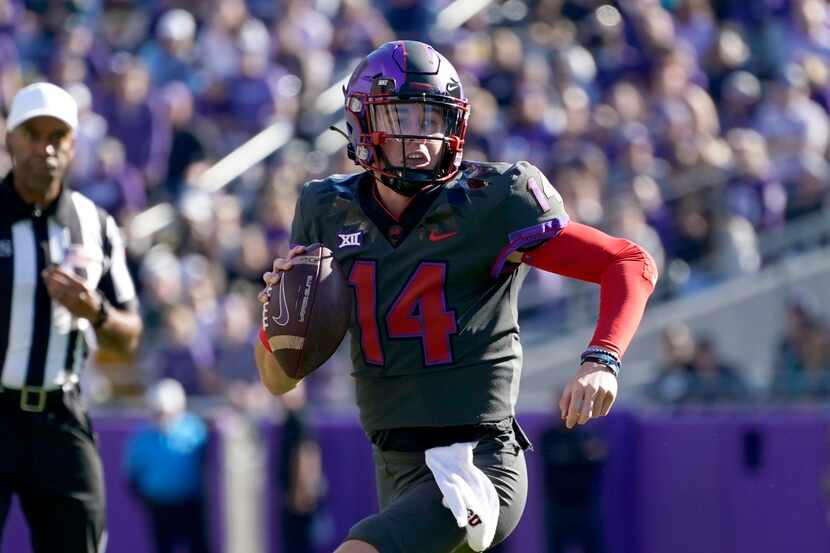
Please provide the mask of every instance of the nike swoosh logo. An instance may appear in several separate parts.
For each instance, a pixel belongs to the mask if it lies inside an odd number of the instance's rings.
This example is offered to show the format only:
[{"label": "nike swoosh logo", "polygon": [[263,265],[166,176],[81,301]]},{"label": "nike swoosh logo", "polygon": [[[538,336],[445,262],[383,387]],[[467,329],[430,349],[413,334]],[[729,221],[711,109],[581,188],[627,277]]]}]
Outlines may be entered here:
[{"label": "nike swoosh logo", "polygon": [[459,234],[456,231],[444,233],[436,233],[435,231],[431,231],[428,237],[429,241],[436,242],[451,238]]},{"label": "nike swoosh logo", "polygon": [[289,313],[284,286],[284,278],[281,278],[279,288],[279,300],[278,304],[279,308],[278,314],[272,317],[272,321],[279,326],[286,326],[289,322]]}]

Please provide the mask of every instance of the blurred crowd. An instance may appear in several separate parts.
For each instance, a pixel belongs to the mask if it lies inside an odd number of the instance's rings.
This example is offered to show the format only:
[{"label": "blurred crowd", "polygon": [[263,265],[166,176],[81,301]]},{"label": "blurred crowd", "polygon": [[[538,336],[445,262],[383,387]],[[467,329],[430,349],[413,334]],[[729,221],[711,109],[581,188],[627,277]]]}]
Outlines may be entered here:
[{"label": "blurred crowd", "polygon": [[[13,93],[25,83],[46,79],[67,88],[82,108],[71,184],[115,215],[127,234],[131,264],[138,279],[147,333],[140,363],[144,383],[165,377],[178,379],[190,395],[226,394],[246,403],[258,387],[249,347],[259,323],[255,298],[261,272],[285,249],[298,186],[312,177],[357,170],[345,156],[344,140],[327,128],[339,121],[342,98],[336,84],[371,50],[394,37],[431,41],[458,69],[473,107],[464,158],[483,160],[529,160],[541,167],[562,193],[572,218],[639,242],[655,257],[662,273],[662,297],[687,294],[725,278],[755,272],[764,261],[758,241],[793,220],[823,211],[829,191],[830,7],[824,0],[510,0],[495,2],[456,28],[439,15],[447,0],[0,0],[0,113],[6,113]],[[258,132],[277,122],[290,129],[290,139],[271,156],[216,192],[199,185],[206,169]],[[780,364],[801,369],[776,370],[776,389],[785,395],[799,387],[818,357],[802,353],[811,347],[793,343],[782,347]],[[310,397],[334,401],[348,393],[348,359],[341,357],[310,384]],[[550,302],[562,301],[569,292],[556,278],[535,276],[530,284]],[[711,342],[703,339],[677,367],[718,365]],[[735,396],[744,393],[738,375],[723,384]],[[0,175],[9,168],[8,156],[0,149]],[[696,393],[709,394],[703,382]]]},{"label": "blurred crowd", "polygon": [[712,337],[704,334],[695,336],[688,326],[677,323],[665,329],[662,336],[662,354],[655,377],[644,387],[643,394],[649,401],[662,405],[700,405],[749,403],[758,401],[775,402],[825,403],[830,400],[830,327],[822,316],[814,299],[804,292],[793,294],[786,307],[784,331],[775,344],[771,379],[767,386],[759,390],[748,384],[746,376],[748,367],[742,365],[740,357],[720,352]]}]

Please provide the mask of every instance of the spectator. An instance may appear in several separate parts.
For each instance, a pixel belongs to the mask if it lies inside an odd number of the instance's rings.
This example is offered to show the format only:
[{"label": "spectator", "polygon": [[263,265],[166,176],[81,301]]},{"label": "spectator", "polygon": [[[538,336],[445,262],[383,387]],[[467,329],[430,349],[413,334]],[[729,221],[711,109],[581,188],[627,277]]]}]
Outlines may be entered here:
[{"label": "spectator", "polygon": [[802,156],[797,166],[795,174],[785,182],[787,201],[786,219],[791,220],[805,215],[818,213],[828,205],[827,198],[830,191],[830,165],[824,157],[814,153],[807,153]]},{"label": "spectator", "polygon": [[153,85],[161,86],[174,81],[185,82],[193,91],[200,91],[204,85],[198,71],[199,56],[195,47],[196,21],[191,13],[182,9],[173,9],[164,13],[158,22],[156,29],[156,39],[148,41],[141,49],[139,56],[146,65]]},{"label": "spectator", "polygon": [[658,272],[663,273],[665,261],[665,253],[659,235],[647,222],[645,214],[642,209],[632,197],[621,197],[609,208],[609,230],[611,234],[625,238],[639,244],[650,253],[655,262]]},{"label": "spectator", "polygon": [[278,66],[270,66],[268,61],[269,39],[267,31],[259,20],[248,20],[243,25],[239,35],[246,36],[249,43],[241,49],[240,66],[221,82],[220,111],[224,116],[223,133],[227,133],[226,146],[235,147],[266,127],[277,110],[277,102],[278,94],[276,85],[277,79],[285,72]]},{"label": "spectator", "polygon": [[564,553],[576,549],[582,553],[600,553],[605,550],[601,518],[601,498],[602,476],[608,453],[606,443],[587,427],[566,428],[564,422],[559,416],[559,406],[554,404],[553,424],[542,434],[540,447],[545,485],[545,506],[548,549],[551,553]]},{"label": "spectator", "polygon": [[122,219],[137,212],[146,206],[147,199],[143,181],[139,172],[127,162],[123,146],[116,138],[108,137],[99,144],[95,163],[92,173],[75,185],[76,189],[90,198],[100,207],[104,209],[109,213]]},{"label": "spectator", "polygon": [[790,45],[787,51],[781,53],[784,63],[791,62],[799,63],[808,55],[812,54],[820,56],[826,60],[830,61],[830,34],[827,29],[828,17],[826,4],[818,0],[794,0],[791,4],[791,13],[790,24],[786,27],[784,40]]},{"label": "spectator", "polygon": [[609,191],[613,196],[631,189],[633,179],[642,176],[647,176],[664,185],[670,174],[671,168],[668,163],[655,155],[654,148],[648,129],[644,124],[637,122],[631,122],[621,127],[619,134],[615,137],[617,141],[613,146],[616,154],[616,158],[609,175],[608,180]]},{"label": "spectator", "polygon": [[297,188],[286,183],[297,182],[296,169],[286,164],[274,171],[274,177],[271,182],[262,192],[264,196],[257,209],[259,219],[264,228],[271,259],[275,255],[287,252],[293,210],[297,200],[298,194]]},{"label": "spectator", "polygon": [[164,182],[166,194],[174,201],[178,199],[195,166],[209,159],[215,159],[221,143],[221,134],[215,123],[195,111],[196,103],[191,90],[182,82],[172,82],[163,89],[163,96],[173,131]]},{"label": "spectator", "polygon": [[645,395],[650,401],[663,405],[677,405],[685,401],[691,392],[691,379],[690,375],[696,347],[693,335],[688,327],[682,324],[675,324],[665,329],[662,334],[662,359],[654,379],[645,386]]},{"label": "spectator", "polygon": [[115,91],[102,107],[101,113],[110,124],[110,134],[121,141],[125,148],[127,161],[141,172],[147,185],[152,189],[158,184],[163,176],[170,147],[171,131],[169,119],[151,88],[147,68],[143,62],[128,55],[122,55],[114,60],[116,80]]},{"label": "spectator", "polygon": [[21,87],[22,75],[22,69],[21,65],[25,58],[21,58],[15,39],[20,40],[22,32],[15,33],[19,17],[19,6],[12,2],[3,2],[0,6],[0,41],[0,112],[8,113],[13,95]]},{"label": "spectator", "polygon": [[774,399],[795,401],[810,399],[823,399],[830,396],[830,334],[825,324],[817,315],[810,299],[803,292],[792,296],[787,307],[785,332],[778,344],[770,393]]},{"label": "spectator", "polygon": [[394,39],[394,33],[381,13],[367,0],[345,0],[340,3],[339,10],[334,27],[334,34],[332,40],[332,51],[337,58],[350,60],[376,48],[384,43]]},{"label": "spectator", "polygon": [[417,0],[386,0],[385,5],[384,16],[394,31],[396,37],[402,40],[410,39],[415,40],[423,39],[432,27],[435,21],[435,13],[430,9],[429,2],[421,2]]},{"label": "spectator", "polygon": [[211,342],[202,338],[198,332],[197,322],[193,309],[187,305],[181,304],[172,308],[165,317],[166,330],[161,346],[156,354],[157,359],[154,364],[158,370],[158,377],[178,380],[188,395],[203,395],[216,392],[219,383],[214,371],[215,354]]},{"label": "spectator", "polygon": [[70,170],[70,176],[72,184],[83,182],[93,174],[98,163],[98,151],[108,132],[108,123],[102,116],[94,112],[92,108],[92,95],[88,87],[81,83],[76,83],[67,87],[67,91],[71,94],[78,104],[79,112],[79,122],[76,132],[75,159]]},{"label": "spectator", "polygon": [[708,0],[679,0],[676,10],[677,25],[676,30],[677,38],[690,45],[698,58],[703,57],[716,36],[716,28],[712,8]]},{"label": "spectator", "polygon": [[771,163],[767,154],[766,143],[760,133],[747,129],[733,129],[726,136],[733,153],[733,166],[726,184],[725,201],[727,209],[732,213],[742,216],[750,222],[756,230],[764,230],[778,227],[783,223],[787,200],[786,193],[783,186],[773,171]]},{"label": "spectator", "polygon": [[722,402],[736,402],[744,400],[748,397],[747,389],[740,374],[740,370],[726,363],[719,355],[712,340],[708,337],[702,337],[697,339],[693,358],[690,365],[689,393],[685,401],[698,404],[708,404]]},{"label": "spectator", "polygon": [[314,550],[312,533],[314,518],[320,507],[325,491],[325,480],[322,470],[320,447],[315,434],[307,419],[304,383],[300,383],[297,387],[280,398],[285,411],[282,434],[277,453],[274,457],[279,463],[278,468],[280,488],[282,551],[297,553],[310,553]]},{"label": "spectator", "polygon": [[727,91],[726,87],[731,76],[737,73],[743,73],[755,77],[752,73],[741,71],[749,67],[751,51],[743,30],[739,25],[729,24],[718,30],[717,40],[711,46],[703,59],[705,71],[710,83],[709,87],[713,98],[718,103],[724,99]]},{"label": "spectator", "polygon": [[208,83],[212,84],[221,81],[229,76],[239,68],[241,53],[238,43],[238,34],[243,24],[248,19],[248,13],[245,0],[216,0],[205,27],[198,37],[198,48]]},{"label": "spectator", "polygon": [[251,362],[243,362],[249,355],[251,344],[256,337],[259,310],[246,299],[248,296],[240,292],[230,293],[226,298],[222,306],[223,322],[223,330],[219,339],[216,357],[216,369],[225,386],[237,383],[248,385],[254,384],[259,386],[259,378],[255,365]]},{"label": "spectator", "polygon": [[146,402],[154,421],[134,434],[127,445],[124,469],[131,488],[145,508],[149,520],[156,553],[174,553],[179,545],[185,545],[189,553],[208,553],[205,493],[208,433],[205,423],[197,416],[186,411],[186,395],[182,386],[176,380],[164,379],[151,386],[146,395]]},{"label": "spectator", "polygon": [[761,97],[761,84],[755,75],[746,71],[738,71],[728,75],[723,84],[721,99],[719,103],[720,117],[723,130],[728,131],[734,128],[749,128],[754,120],[757,107]]},{"label": "spectator", "polygon": [[767,98],[760,106],[755,127],[768,141],[771,159],[779,176],[785,180],[797,170],[798,161],[803,154],[811,152],[826,155],[830,123],[827,116],[818,104],[807,96],[807,85],[805,73],[800,66],[791,65],[786,68],[782,80],[770,83]]},{"label": "spectator", "polygon": [[626,40],[628,28],[622,15],[617,8],[609,4],[597,8],[591,21],[592,25],[591,33],[588,42],[597,65],[597,83],[602,89],[606,89],[625,78],[635,76],[638,68],[642,67],[644,63],[641,52]]}]

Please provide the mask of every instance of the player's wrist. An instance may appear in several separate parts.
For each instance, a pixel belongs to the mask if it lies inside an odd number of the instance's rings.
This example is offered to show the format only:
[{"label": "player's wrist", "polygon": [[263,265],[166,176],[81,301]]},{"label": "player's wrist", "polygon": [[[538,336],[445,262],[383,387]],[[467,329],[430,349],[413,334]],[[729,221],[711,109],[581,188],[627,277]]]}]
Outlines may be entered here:
[{"label": "player's wrist", "polygon": [[603,348],[591,346],[581,354],[581,365],[590,362],[600,365],[612,373],[615,377],[619,378],[621,367],[621,360],[612,352]]}]

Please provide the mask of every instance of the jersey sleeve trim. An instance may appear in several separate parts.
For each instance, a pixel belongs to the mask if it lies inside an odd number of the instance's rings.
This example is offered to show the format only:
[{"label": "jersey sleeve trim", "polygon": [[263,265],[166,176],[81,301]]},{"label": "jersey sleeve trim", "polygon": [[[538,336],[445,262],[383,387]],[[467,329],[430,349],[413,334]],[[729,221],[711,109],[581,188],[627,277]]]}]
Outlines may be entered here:
[{"label": "jersey sleeve trim", "polygon": [[500,252],[491,269],[491,275],[494,279],[500,274],[503,269],[509,255],[517,250],[535,242],[552,238],[560,234],[564,228],[569,224],[569,218],[567,215],[562,215],[526,228],[515,231],[509,234],[508,239],[508,243]]}]

